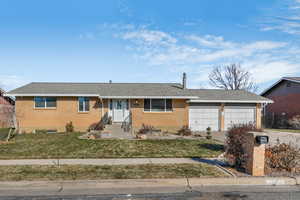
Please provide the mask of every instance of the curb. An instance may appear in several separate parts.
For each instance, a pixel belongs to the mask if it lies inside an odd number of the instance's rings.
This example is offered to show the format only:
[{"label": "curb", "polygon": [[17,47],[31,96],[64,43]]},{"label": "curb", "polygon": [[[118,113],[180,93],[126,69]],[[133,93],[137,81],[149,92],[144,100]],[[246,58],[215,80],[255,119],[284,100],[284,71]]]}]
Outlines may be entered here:
[{"label": "curb", "polygon": [[243,177],[231,178],[233,177],[225,178],[215,178],[205,178],[173,179],[118,179],[96,180],[87,180],[65,181],[8,181],[0,182],[0,190],[11,189],[23,189],[25,190],[29,188],[74,188],[104,188],[132,188],[141,187],[145,188],[158,187],[189,187],[212,186],[254,186],[286,186],[299,185],[300,181],[300,177]]}]

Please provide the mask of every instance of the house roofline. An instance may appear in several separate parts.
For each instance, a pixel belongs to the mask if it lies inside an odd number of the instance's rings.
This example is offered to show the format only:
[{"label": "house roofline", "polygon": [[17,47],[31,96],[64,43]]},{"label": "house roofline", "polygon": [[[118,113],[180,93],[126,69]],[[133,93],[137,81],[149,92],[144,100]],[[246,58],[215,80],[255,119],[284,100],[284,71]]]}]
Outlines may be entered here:
[{"label": "house roofline", "polygon": [[29,94],[31,93],[25,94],[16,94],[12,93],[10,94],[6,94],[3,96],[18,96],[22,97],[22,96],[26,97],[37,96],[54,97],[52,96],[63,97],[82,97],[80,96],[91,97],[107,98],[114,99],[126,99],[145,98],[160,99],[165,98],[172,99],[170,98],[177,99],[196,99],[200,97],[196,96],[103,96],[96,94]]},{"label": "house roofline", "polygon": [[261,93],[260,95],[262,96],[270,90],[275,86],[280,83],[280,82],[285,80],[294,82],[299,83],[300,83],[300,81],[294,80],[287,77],[282,77],[281,79],[277,81],[269,87],[262,92]]},{"label": "house roofline", "polygon": [[192,99],[194,100],[189,100],[188,103],[274,103],[274,101],[270,100],[202,100]]}]

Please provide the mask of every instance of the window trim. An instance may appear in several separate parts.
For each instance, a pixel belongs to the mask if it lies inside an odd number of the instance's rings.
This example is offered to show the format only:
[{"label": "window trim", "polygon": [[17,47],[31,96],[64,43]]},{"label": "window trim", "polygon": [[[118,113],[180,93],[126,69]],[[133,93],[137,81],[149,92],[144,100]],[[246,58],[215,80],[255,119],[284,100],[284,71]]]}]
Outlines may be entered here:
[{"label": "window trim", "polygon": [[173,99],[169,99],[171,100],[171,104],[172,106],[171,110],[167,110],[167,100],[166,98],[162,99],[164,100],[164,110],[162,111],[163,110],[159,111],[152,111],[152,100],[154,100],[150,98],[146,98],[150,100],[150,106],[149,111],[145,110],[145,100],[147,99],[144,99],[144,106],[143,111],[147,113],[169,113],[173,112]]},{"label": "window trim", "polygon": [[[89,97],[78,97],[78,102],[77,100],[78,104],[78,112],[81,113],[88,113],[90,110],[90,101]],[[79,99],[81,98],[85,98],[83,99],[87,98],[89,102],[88,104],[89,104],[88,110],[89,111],[85,110],[85,99],[83,102],[83,111],[80,111],[80,103]]]},{"label": "window trim", "polygon": [[[34,99],[34,109],[56,109],[57,107],[57,97],[53,97],[41,96],[35,96]],[[36,107],[36,98],[40,98],[44,99],[45,106],[43,107]],[[55,107],[47,107],[47,98],[55,98]]]}]

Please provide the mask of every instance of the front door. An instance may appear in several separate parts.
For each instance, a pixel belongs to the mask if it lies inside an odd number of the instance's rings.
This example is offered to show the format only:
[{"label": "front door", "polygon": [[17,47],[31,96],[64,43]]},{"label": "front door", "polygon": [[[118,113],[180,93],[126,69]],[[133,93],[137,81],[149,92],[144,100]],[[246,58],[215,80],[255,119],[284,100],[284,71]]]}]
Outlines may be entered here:
[{"label": "front door", "polygon": [[129,109],[128,100],[124,99],[114,99],[116,100],[112,100],[112,111],[113,121],[116,122],[123,122],[129,115]]}]

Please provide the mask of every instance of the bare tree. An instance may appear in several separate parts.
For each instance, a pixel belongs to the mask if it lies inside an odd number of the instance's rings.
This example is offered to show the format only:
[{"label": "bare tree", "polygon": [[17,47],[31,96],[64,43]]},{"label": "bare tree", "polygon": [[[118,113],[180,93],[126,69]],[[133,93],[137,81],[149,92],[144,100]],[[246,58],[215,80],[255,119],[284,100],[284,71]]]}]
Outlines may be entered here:
[{"label": "bare tree", "polygon": [[231,65],[221,66],[216,66],[209,75],[209,79],[210,83],[213,87],[215,87],[227,90],[244,90],[248,91],[253,92],[257,91],[258,87],[254,81],[253,81],[251,73],[247,71],[240,66],[240,64],[229,64]]}]

